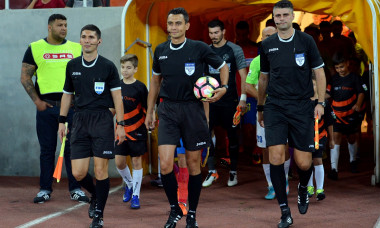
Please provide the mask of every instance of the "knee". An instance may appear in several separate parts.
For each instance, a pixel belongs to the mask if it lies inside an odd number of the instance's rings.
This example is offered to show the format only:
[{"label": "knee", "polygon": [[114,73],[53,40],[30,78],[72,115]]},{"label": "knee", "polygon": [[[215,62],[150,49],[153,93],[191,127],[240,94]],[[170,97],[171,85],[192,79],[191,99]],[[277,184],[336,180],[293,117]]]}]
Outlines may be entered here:
[{"label": "knee", "polygon": [[298,165],[299,168],[304,171],[308,170],[311,166],[311,162],[305,161],[301,161],[303,162],[299,162]]},{"label": "knee", "polygon": [[173,164],[170,162],[161,161],[160,163],[161,173],[165,175],[166,174],[168,174],[172,172],[173,170]]},{"label": "knee", "polygon": [[76,180],[76,181],[80,181],[84,179],[87,173],[81,172],[82,171],[72,170],[72,174]]},{"label": "knee", "polygon": [[117,169],[122,170],[126,168],[126,161],[123,159],[115,159],[115,164],[117,168]]},{"label": "knee", "polygon": [[271,164],[276,165],[280,165],[284,163],[284,157],[279,153],[271,153],[269,157],[269,160]]},{"label": "knee", "polygon": [[108,175],[107,169],[106,169],[103,167],[95,167],[94,170],[95,175],[96,179],[101,180],[105,179],[109,176]]}]

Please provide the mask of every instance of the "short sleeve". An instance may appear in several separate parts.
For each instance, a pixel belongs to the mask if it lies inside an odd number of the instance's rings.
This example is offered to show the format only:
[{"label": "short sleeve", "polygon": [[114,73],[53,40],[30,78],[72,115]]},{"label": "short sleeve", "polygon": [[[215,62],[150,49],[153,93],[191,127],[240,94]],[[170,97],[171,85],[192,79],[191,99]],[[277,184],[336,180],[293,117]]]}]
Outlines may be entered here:
[{"label": "short sleeve", "polygon": [[120,82],[120,78],[118,72],[118,71],[115,65],[111,62],[111,68],[109,78],[109,86],[111,91],[120,90],[121,88]]},{"label": "short sleeve", "polygon": [[71,72],[70,68],[71,70],[71,66],[70,62],[72,61],[69,61],[66,67],[66,74],[65,83],[63,89],[63,93],[68,94],[74,94],[74,88],[71,76],[71,75],[70,71]]},{"label": "short sleeve", "polygon": [[262,45],[260,47],[260,71],[265,74],[269,74],[270,68],[270,64],[268,60],[268,58],[264,50],[264,42],[262,42]]},{"label": "short sleeve", "polygon": [[247,64],[245,58],[244,53],[241,47],[237,45],[236,44],[236,48],[233,49],[234,51],[235,58],[236,62],[236,66],[238,70],[240,70],[247,67]]},{"label": "short sleeve", "polygon": [[359,76],[355,74],[355,87],[357,88],[355,88],[357,92],[357,94],[361,93],[365,93],[365,90],[366,86],[363,82],[362,78]]},{"label": "short sleeve", "polygon": [[37,66],[34,60],[31,49],[31,48],[30,44],[26,51],[23,58],[22,62],[25,63],[32,65]]},{"label": "short sleeve", "polygon": [[258,84],[258,82],[260,71],[260,57],[258,56],[251,61],[248,74],[246,79],[246,83],[250,84],[254,84],[254,85]]},{"label": "short sleeve", "polygon": [[153,74],[158,75],[162,74],[161,73],[161,71],[159,63],[159,57],[158,59],[160,49],[158,48],[160,47],[157,47],[154,53],[153,62],[152,68],[153,72]]}]

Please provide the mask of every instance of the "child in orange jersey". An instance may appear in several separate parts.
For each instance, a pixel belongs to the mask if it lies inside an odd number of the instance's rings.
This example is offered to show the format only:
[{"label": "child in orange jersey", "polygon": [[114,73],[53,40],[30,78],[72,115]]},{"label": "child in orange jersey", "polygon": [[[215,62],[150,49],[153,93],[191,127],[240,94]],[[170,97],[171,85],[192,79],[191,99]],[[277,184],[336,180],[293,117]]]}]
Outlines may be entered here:
[{"label": "child in orange jersey", "polygon": [[361,113],[360,111],[366,107],[362,107],[364,96],[364,92],[367,88],[360,78],[361,77],[349,71],[349,60],[337,52],[333,57],[333,63],[337,74],[332,77],[331,83],[328,84],[327,89],[327,98],[332,97],[332,108],[336,116],[336,119],[333,126],[334,133],[334,140],[335,144],[333,149],[331,149],[331,171],[328,176],[330,179],[337,180],[338,178],[338,164],[341,140],[343,135],[347,136],[349,155],[350,153],[350,160],[351,172],[356,173],[357,171],[356,157],[357,149],[357,142],[355,134],[360,131],[361,122],[362,118],[360,117]]},{"label": "child in orange jersey", "polygon": [[[121,81],[121,86],[124,110],[124,127],[126,135],[126,141],[120,145],[116,146],[115,153],[115,161],[118,171],[126,184],[125,191],[123,197],[123,202],[127,202],[131,201],[130,207],[133,209],[140,209],[140,191],[143,173],[142,164],[142,155],[144,155],[147,150],[147,131],[144,123],[147,104],[147,96],[148,92],[145,84],[135,79],[133,75],[137,72],[138,60],[137,56],[132,54],[127,54],[121,58],[121,73],[123,77]],[[126,156],[131,156],[133,172],[131,176],[129,168],[126,163]]]}]

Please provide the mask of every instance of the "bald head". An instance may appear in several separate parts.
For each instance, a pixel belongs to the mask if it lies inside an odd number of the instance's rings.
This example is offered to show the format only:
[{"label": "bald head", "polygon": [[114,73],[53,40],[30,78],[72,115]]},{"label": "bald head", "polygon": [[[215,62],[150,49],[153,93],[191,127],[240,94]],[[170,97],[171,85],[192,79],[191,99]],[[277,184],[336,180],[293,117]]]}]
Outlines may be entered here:
[{"label": "bald head", "polygon": [[268,37],[272,35],[277,32],[277,29],[275,27],[271,26],[267,26],[267,27],[263,29],[262,34],[262,41],[266,39]]}]

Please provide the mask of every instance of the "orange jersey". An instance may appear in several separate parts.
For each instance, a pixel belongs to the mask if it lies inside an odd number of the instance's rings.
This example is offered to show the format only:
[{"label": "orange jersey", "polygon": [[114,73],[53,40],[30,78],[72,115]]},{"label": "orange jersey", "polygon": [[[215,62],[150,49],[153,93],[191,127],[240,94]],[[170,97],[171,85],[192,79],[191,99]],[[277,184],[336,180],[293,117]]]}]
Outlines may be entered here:
[{"label": "orange jersey", "polygon": [[131,84],[125,84],[121,79],[121,88],[124,110],[124,120],[126,125],[124,127],[126,135],[126,140],[147,140],[147,130],[144,123],[146,114],[147,104],[147,98],[148,92],[146,86],[141,82],[137,80]]}]

